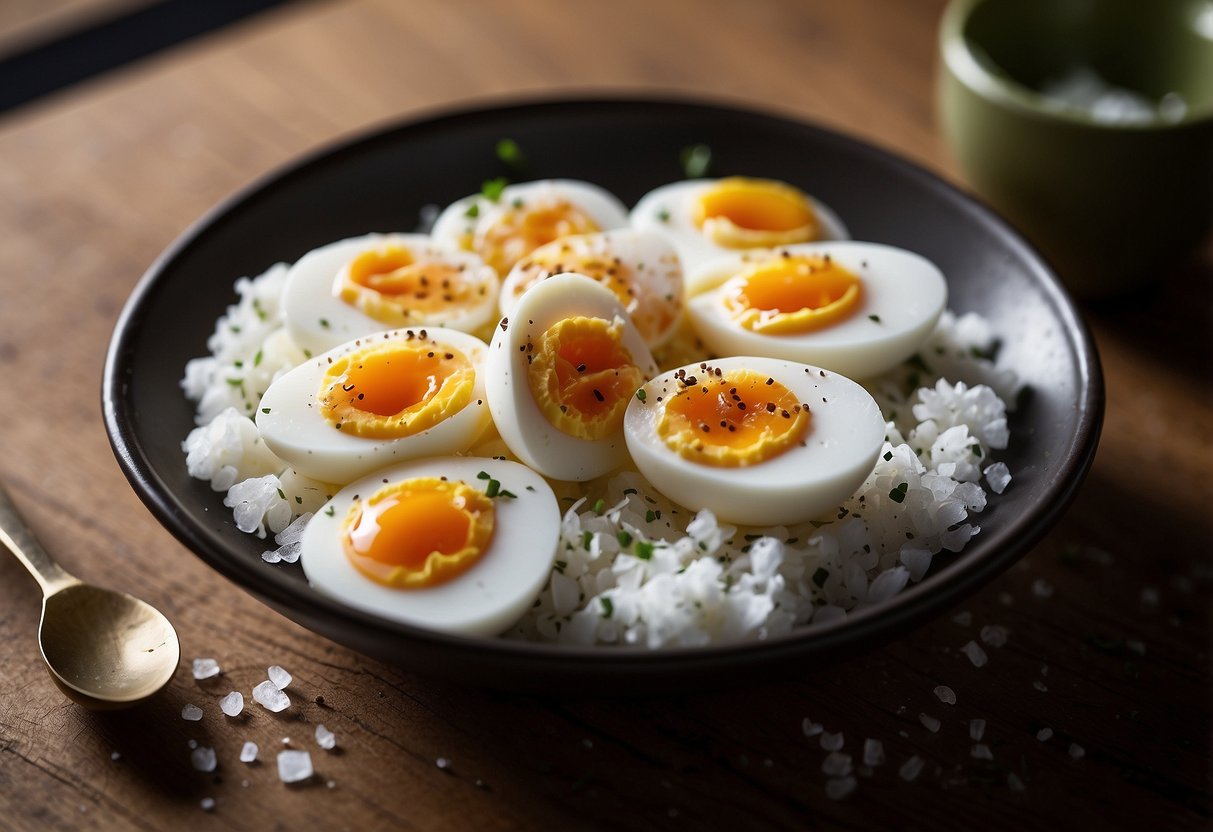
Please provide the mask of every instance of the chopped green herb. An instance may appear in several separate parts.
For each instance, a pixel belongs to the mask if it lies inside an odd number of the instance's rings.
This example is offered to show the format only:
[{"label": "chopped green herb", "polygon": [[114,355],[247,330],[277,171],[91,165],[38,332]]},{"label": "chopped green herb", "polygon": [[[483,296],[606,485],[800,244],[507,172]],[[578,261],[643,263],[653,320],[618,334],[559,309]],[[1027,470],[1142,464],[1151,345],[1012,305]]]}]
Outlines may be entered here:
[{"label": "chopped green herb", "polygon": [[812,577],[812,581],[818,588],[822,588],[829,577],[829,571],[824,568],[818,568],[814,573]]},{"label": "chopped green herb", "polygon": [[479,215],[479,203],[473,202],[467,209],[465,212],[465,216],[469,218],[477,218]]},{"label": "chopped green herb", "polygon": [[233,362],[233,366],[238,369],[242,369],[243,367],[243,361],[239,360],[237,360]]},{"label": "chopped green herb", "polygon": [[589,551],[590,549],[593,538],[593,532],[587,530],[582,533],[582,546],[584,550]]},{"label": "chopped green herb", "polygon": [[980,458],[983,456],[983,452],[980,443],[975,443],[970,446],[970,450],[976,458]]},{"label": "chopped green herb", "polygon": [[502,488],[498,495],[501,498],[511,498],[516,499],[517,495],[510,491]]},{"label": "chopped green herb", "polygon": [[610,618],[613,613],[613,603],[609,597],[600,597],[600,602],[603,611],[601,615],[605,618]]},{"label": "chopped green herb", "polygon": [[517,143],[512,138],[503,138],[496,143],[496,155],[505,164],[516,169],[525,166],[525,157]]},{"label": "chopped green herb", "polygon": [[485,181],[482,185],[481,194],[491,201],[495,202],[499,200],[504,189],[508,183],[508,179],[504,177],[499,177]]},{"label": "chopped green herb", "polygon": [[908,492],[908,482],[902,482],[890,491],[889,494],[890,499],[899,504],[903,502]]},{"label": "chopped green herb", "polygon": [[883,460],[887,461],[891,460],[893,457],[893,455],[891,451],[887,451],[883,456]]},{"label": "chopped green herb", "polygon": [[707,175],[711,164],[712,153],[710,148],[703,144],[697,144],[683,149],[680,155],[680,160],[686,177],[690,179],[701,178]]},{"label": "chopped green herb", "polygon": [[645,390],[642,388],[636,391],[636,397],[640,402],[645,402],[647,395]]},{"label": "chopped green herb", "polygon": [[653,543],[645,541],[638,541],[635,546],[634,554],[638,559],[645,560],[651,559],[655,547]]},{"label": "chopped green herb", "polygon": [[876,323],[881,323],[881,319],[879,315],[873,314],[868,316],[870,320]]},{"label": "chopped green herb", "polygon": [[252,302],[252,306],[259,319],[263,322],[267,320],[267,313],[262,309],[259,298],[254,298]]},{"label": "chopped green herb", "polygon": [[259,349],[254,357],[253,366],[255,367],[259,366],[263,359],[263,350]]},{"label": "chopped green herb", "polygon": [[324,318],[319,318],[319,324],[322,328],[326,329],[330,329],[330,324],[328,320]]},{"label": "chopped green herb", "polygon": [[302,505],[303,501],[302,497],[297,495],[295,498],[296,503]]},{"label": "chopped green herb", "polygon": [[271,411],[271,409],[267,407],[263,407],[260,411],[264,414],[269,414]]},{"label": "chopped green herb", "polygon": [[490,498],[498,496],[500,489],[500,482],[490,478],[486,486],[485,493]]},{"label": "chopped green herb", "polygon": [[477,478],[483,480],[487,480],[491,478],[488,472],[482,470],[477,473]]},{"label": "chopped green herb", "polygon": [[671,216],[669,210],[665,208],[660,208],[657,213],[656,216],[659,221],[664,223],[669,221]]},{"label": "chopped green herb", "polygon": [[625,530],[618,531],[617,538],[620,546],[625,548],[632,544],[633,538],[631,534]]},{"label": "chopped green herb", "polygon": [[325,511],[325,515],[330,517],[334,516],[335,511],[333,506],[329,505]]},{"label": "chopped green herb", "polygon": [[277,492],[280,498],[284,500],[286,499],[286,496],[283,490],[279,488]]},{"label": "chopped green herb", "polygon": [[645,516],[646,522],[650,523],[655,521],[659,516],[659,514],[653,510],[647,510]]},{"label": "chopped green herb", "polygon": [[535,492],[536,489],[531,485],[526,485],[526,490],[531,492]]},{"label": "chopped green herb", "polygon": [[603,513],[605,506],[605,500],[600,498],[596,502],[594,506],[594,510],[595,514],[600,515]]}]

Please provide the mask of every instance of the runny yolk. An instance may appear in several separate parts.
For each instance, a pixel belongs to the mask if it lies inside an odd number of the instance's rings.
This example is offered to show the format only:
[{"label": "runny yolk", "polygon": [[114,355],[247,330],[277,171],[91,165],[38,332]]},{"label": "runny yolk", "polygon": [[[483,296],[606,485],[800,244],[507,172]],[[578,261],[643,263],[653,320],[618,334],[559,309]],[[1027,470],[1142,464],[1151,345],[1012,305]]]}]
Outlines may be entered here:
[{"label": "runny yolk", "polygon": [[537,248],[562,237],[599,231],[597,224],[577,206],[565,200],[526,203],[510,207],[490,226],[475,237],[474,250],[503,277],[521,259]]},{"label": "runny yolk", "polygon": [[809,428],[810,416],[807,405],[801,404],[787,387],[770,377],[748,370],[734,370],[717,377],[709,370],[701,377],[682,374],[678,381],[682,389],[668,399],[657,427],[658,434],[669,448],[685,458],[698,463],[720,467],[743,467],[756,464],[776,457],[803,440]]},{"label": "runny yolk", "polygon": [[858,309],[862,295],[862,283],[858,277],[826,256],[777,256],[753,266],[730,280],[723,289],[722,300],[729,313],[738,324],[752,331],[771,335],[808,332],[826,327],[850,316]]},{"label": "runny yolk", "polygon": [[719,245],[731,248],[770,247],[810,241],[820,237],[820,225],[816,213],[806,195],[794,187],[778,181],[737,177],[721,179],[700,195],[693,206],[692,221],[703,233]]},{"label": "runny yolk", "polygon": [[432,320],[435,316],[468,306],[488,291],[484,287],[475,286],[465,279],[463,265],[435,260],[417,260],[408,248],[398,245],[390,245],[362,252],[338,273],[333,292],[341,299],[375,320],[395,326]]},{"label": "runny yolk", "polygon": [[394,438],[416,434],[432,427],[460,410],[470,402],[473,393],[475,370],[463,354],[450,347],[417,338],[408,342],[392,341],[359,350],[335,360],[327,368],[317,397],[323,416],[340,431],[367,438]]},{"label": "runny yolk", "polygon": [[633,362],[632,355],[622,342],[623,322],[617,319],[611,322],[599,318],[578,316],[558,321],[543,333],[537,348],[529,350],[527,374],[532,396],[542,413],[552,425],[566,434],[583,439],[594,440],[606,437],[619,429],[630,398],[645,380],[644,374]]},{"label": "runny yolk", "polygon": [[344,551],[355,568],[378,583],[404,589],[435,586],[463,573],[482,557],[492,538],[495,522],[494,503],[484,493],[461,482],[420,477],[384,486],[367,499],[355,501],[345,519],[341,534]]}]

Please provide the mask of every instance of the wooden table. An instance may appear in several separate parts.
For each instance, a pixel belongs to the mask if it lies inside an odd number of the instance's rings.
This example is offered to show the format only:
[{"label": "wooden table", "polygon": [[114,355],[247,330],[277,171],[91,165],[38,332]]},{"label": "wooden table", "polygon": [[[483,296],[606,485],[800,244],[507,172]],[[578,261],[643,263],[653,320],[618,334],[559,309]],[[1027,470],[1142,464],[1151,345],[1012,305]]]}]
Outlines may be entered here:
[{"label": "wooden table", "polygon": [[[1213,539],[1213,404],[1210,397],[1212,251],[1124,303],[1085,306],[1108,376],[1108,412],[1095,466],[1068,515],[1026,559],[962,606],[875,653],[754,689],[632,701],[552,701],[465,689],[399,672],[339,647],[281,618],[217,576],[161,529],[130,490],[111,454],[99,416],[98,389],[106,342],[124,299],[155,255],[214,202],[255,177],[334,137],[435,105],[555,91],[655,90],[732,96],[849,132],[957,179],[936,127],[932,99],[937,0],[613,3],[348,0],[290,4],[0,116],[0,356],[8,415],[0,435],[0,475],[44,542],[72,572],[153,601],[176,622],[187,665],[162,697],[140,710],[116,715],[89,714],[61,698],[41,666],[35,644],[39,605],[34,585],[13,558],[0,558],[0,828],[478,829],[603,828],[1018,828],[1096,820],[1120,829],[1206,827],[1210,816],[1210,544]],[[882,740],[887,759],[844,801],[828,798],[820,741],[801,732],[806,717],[843,736],[858,763],[866,737]],[[216,699],[232,688],[248,692],[275,662],[293,672],[295,706],[276,718],[253,704],[237,721],[219,715]],[[319,775],[303,789],[282,786],[271,759],[284,739],[312,751]],[[979,670],[958,649],[991,623],[1007,627],[1010,639]],[[221,763],[212,776],[191,768],[189,741],[216,748]],[[205,683],[192,679],[187,662],[198,655],[218,658],[224,675]],[[970,720],[982,719],[993,762],[971,758]],[[337,733],[338,751],[317,750],[311,734],[319,721]],[[246,738],[262,745],[262,763],[245,767],[236,756]],[[917,781],[905,782],[897,770],[913,754],[927,761]],[[943,705],[931,691],[942,682],[956,690],[956,705]],[[190,701],[206,708],[201,723],[180,719]],[[943,721],[937,734],[919,724],[920,711]]]}]

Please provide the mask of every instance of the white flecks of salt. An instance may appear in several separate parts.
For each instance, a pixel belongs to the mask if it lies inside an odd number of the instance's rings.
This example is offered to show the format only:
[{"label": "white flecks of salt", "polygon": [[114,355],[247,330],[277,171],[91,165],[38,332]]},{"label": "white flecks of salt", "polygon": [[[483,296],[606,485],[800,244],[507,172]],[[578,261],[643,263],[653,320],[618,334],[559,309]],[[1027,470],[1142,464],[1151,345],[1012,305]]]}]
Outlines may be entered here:
[{"label": "white flecks of salt", "polygon": [[914,755],[907,759],[900,767],[898,773],[901,778],[908,782],[914,781],[920,774],[924,766],[924,762],[921,757]]},{"label": "white flecks of salt", "polygon": [[824,729],[823,724],[815,723],[807,717],[803,719],[802,725],[803,731],[806,737],[811,737],[816,736],[822,733]]},{"label": "white flecks of salt", "polygon": [[200,803],[200,808],[204,811],[211,812],[215,807],[216,803],[214,798],[209,797],[201,799]]},{"label": "white flecks of salt", "polygon": [[822,749],[829,751],[838,751],[844,746],[845,740],[842,732],[835,733],[823,732],[820,738],[820,745]]},{"label": "white flecks of salt", "polygon": [[1040,692],[1044,693],[1048,691],[1047,687],[1042,681],[1037,680],[1033,682],[1033,688]]},{"label": "white flecks of salt", "polygon": [[436,759],[435,763],[438,768],[445,771],[450,769],[452,764],[450,760],[444,757],[440,757]]},{"label": "white flecks of salt", "polygon": [[970,738],[975,741],[980,741],[983,737],[986,726],[986,720],[982,719],[974,719],[969,722]]},{"label": "white flecks of salt", "polygon": [[284,529],[276,534],[274,540],[280,547],[276,549],[264,551],[260,557],[267,563],[294,563],[298,561],[301,555],[303,533],[309,520],[313,517],[313,512],[305,512],[293,521]]},{"label": "white flecks of salt", "polygon": [[201,680],[214,677],[220,673],[220,667],[217,661],[212,658],[197,658],[193,660],[192,667],[193,677],[197,680]]},{"label": "white flecks of salt", "polygon": [[824,774],[837,777],[848,775],[852,772],[853,768],[852,759],[851,755],[836,751],[827,755],[822,763],[821,769]]},{"label": "white flecks of salt", "polygon": [[1014,792],[1022,792],[1025,790],[1025,786],[1021,778],[1019,778],[1014,772],[1008,773],[1007,784],[1009,789]]},{"label": "white flecks of salt", "polygon": [[972,622],[972,617],[971,612],[966,610],[956,614],[952,617],[952,621],[959,626],[966,627],[970,626]]},{"label": "white flecks of salt", "polygon": [[874,739],[869,738],[865,740],[863,751],[863,761],[865,766],[874,767],[883,764],[886,760],[882,742]]},{"label": "white flecks of salt", "polygon": [[1054,586],[1042,577],[1034,581],[1032,585],[1032,591],[1035,596],[1041,599],[1046,599],[1052,596],[1054,592]]},{"label": "white flecks of salt", "polygon": [[971,755],[974,759],[987,760],[994,760],[993,755],[989,747],[985,744],[981,743],[977,743],[972,746]]},{"label": "white flecks of salt", "polygon": [[336,741],[335,734],[322,724],[317,724],[314,735],[317,743],[323,750],[332,750],[336,745]]},{"label": "white flecks of salt", "polygon": [[953,705],[957,702],[955,692],[951,688],[945,685],[940,685],[934,688],[934,693],[941,703]]},{"label": "white flecks of salt", "polygon": [[981,646],[971,639],[960,649],[969,659],[973,666],[979,668],[984,666],[988,661],[988,656]]},{"label": "white flecks of salt", "polygon": [[191,703],[187,703],[182,709],[181,713],[182,719],[189,721],[200,721],[203,717],[203,713],[202,709]]},{"label": "white flecks of salt", "polygon": [[984,469],[983,473],[992,491],[998,494],[1002,494],[1011,480],[1011,476],[1008,468],[1006,464],[1002,462],[997,462]]},{"label": "white flecks of salt", "polygon": [[1075,760],[1080,759],[1085,755],[1085,749],[1076,743],[1071,743],[1068,754]]},{"label": "white flecks of salt", "polygon": [[259,750],[257,743],[246,741],[243,745],[239,757],[240,761],[247,764],[254,762],[257,758]]},{"label": "white flecks of salt", "polygon": [[292,675],[280,666],[275,665],[267,668],[267,675],[269,680],[277,689],[282,690],[288,687],[293,680]]},{"label": "white flecks of salt", "polygon": [[232,691],[219,700],[219,706],[223,713],[230,717],[236,717],[243,711],[244,705],[244,698],[242,693],[238,691]]},{"label": "white flecks of salt", "polygon": [[941,726],[941,721],[924,713],[920,713],[919,718],[920,722],[926,729],[932,733],[937,733]]},{"label": "white flecks of salt", "polygon": [[190,749],[194,749],[198,747],[198,744],[196,740],[191,739],[187,741],[187,745]]},{"label": "white flecks of salt", "polygon": [[837,778],[833,778],[827,781],[825,789],[828,798],[832,800],[841,800],[846,798],[856,790],[858,783],[857,779],[852,776]]},{"label": "white flecks of salt", "polygon": [[303,750],[285,750],[278,753],[277,758],[277,767],[280,780],[284,783],[298,783],[311,778],[314,773],[313,766],[309,751]]},{"label": "white flecks of salt", "polygon": [[194,769],[201,772],[211,772],[215,770],[217,765],[217,760],[215,750],[210,747],[201,746],[191,751],[191,763]]},{"label": "white flecks of salt", "polygon": [[1008,631],[1005,627],[998,625],[987,625],[982,627],[980,634],[980,639],[987,645],[996,648],[1000,648],[1005,645],[1007,641]]},{"label": "white flecks of salt", "polygon": [[118,761],[121,757],[120,752],[116,751],[111,753],[110,758],[113,761]]},{"label": "white flecks of salt", "polygon": [[290,706],[290,697],[271,681],[267,680],[260,683],[252,690],[253,700],[272,712],[280,712]]},{"label": "white flecks of salt", "polygon": [[1038,741],[1045,742],[1052,738],[1054,731],[1049,727],[1044,727],[1037,732],[1036,737]]}]

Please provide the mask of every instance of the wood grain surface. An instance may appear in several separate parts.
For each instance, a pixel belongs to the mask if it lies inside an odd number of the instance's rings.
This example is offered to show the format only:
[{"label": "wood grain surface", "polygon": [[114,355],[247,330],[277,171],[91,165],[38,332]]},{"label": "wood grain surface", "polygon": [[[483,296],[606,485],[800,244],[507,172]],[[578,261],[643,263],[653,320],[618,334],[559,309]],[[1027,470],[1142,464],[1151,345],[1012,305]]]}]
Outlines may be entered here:
[{"label": "wood grain surface", "polygon": [[[135,711],[104,715],[85,712],[61,698],[40,663],[35,640],[39,609],[36,587],[13,558],[0,557],[0,829],[550,829],[1051,828],[1095,822],[1114,828],[1208,828],[1210,817],[1210,544],[1213,540],[1213,403],[1210,382],[1213,249],[1127,302],[1082,307],[1096,335],[1107,378],[1108,410],[1099,456],[1081,493],[1062,521],[1030,555],[964,605],[882,649],[822,671],[808,666],[771,685],[643,700],[545,699],[462,688],[403,673],[341,648],[281,618],[209,570],[157,525],[119,473],[101,425],[98,391],[106,343],[126,295],[159,251],[216,201],[263,173],[338,136],[433,106],[552,91],[653,90],[732,96],[857,135],[957,180],[936,126],[932,98],[938,0],[589,3],[353,0],[289,5],[0,116],[0,360],[8,415],[0,432],[0,476],[48,549],[78,576],[147,598],[174,620],[184,646],[183,669],[162,697]],[[805,717],[845,736],[844,751],[861,763],[865,738],[881,740],[886,758],[842,801],[829,797],[820,740],[801,731]],[[251,703],[236,720],[221,715],[216,700],[233,688],[248,694],[272,663],[293,672],[292,708],[276,716]],[[285,740],[312,753],[318,776],[300,788],[281,785],[272,759]],[[990,624],[1008,628],[1008,642],[976,669],[958,649]],[[215,749],[220,764],[212,775],[192,770],[189,742]],[[200,655],[218,658],[223,675],[197,683],[187,664]],[[970,721],[980,719],[993,761],[971,757]],[[318,722],[337,733],[337,750],[322,751],[312,737]],[[914,754],[926,761],[920,777],[907,783],[897,771]],[[246,739],[261,745],[261,763],[237,761]],[[187,702],[204,708],[201,722],[181,720]],[[932,694],[940,683],[956,690],[954,706]],[[936,734],[919,722],[923,713],[942,722]]]}]

